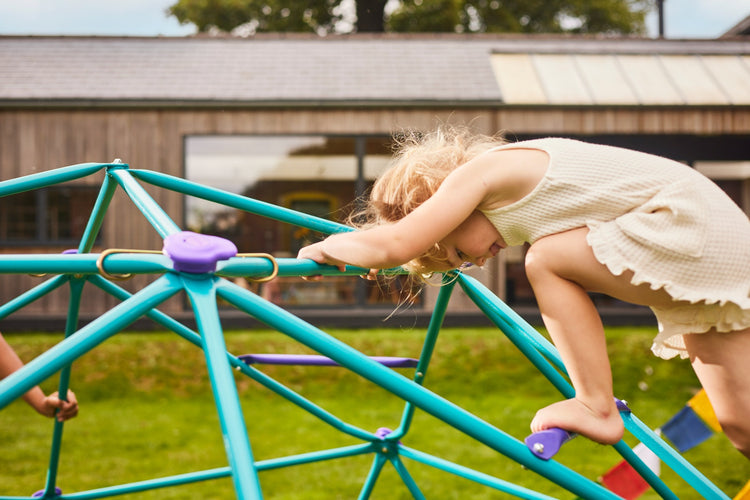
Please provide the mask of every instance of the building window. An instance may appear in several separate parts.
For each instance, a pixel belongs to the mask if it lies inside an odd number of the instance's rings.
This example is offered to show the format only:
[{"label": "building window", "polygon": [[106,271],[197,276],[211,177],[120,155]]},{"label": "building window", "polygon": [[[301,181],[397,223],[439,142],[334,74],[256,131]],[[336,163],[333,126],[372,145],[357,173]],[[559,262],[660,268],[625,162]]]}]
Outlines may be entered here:
[{"label": "building window", "polygon": [[85,186],[55,186],[7,196],[0,198],[0,240],[9,245],[76,245],[82,237],[98,194],[98,188]]},{"label": "building window", "polygon": [[[356,136],[190,136],[186,138],[185,177],[192,181],[337,222],[344,222],[355,207],[356,200],[365,195],[372,182],[387,166],[391,157],[392,138],[385,136],[372,137]],[[241,252],[264,252],[280,257],[294,257],[301,247],[326,236],[304,228],[289,225],[203,200],[187,197],[185,209],[186,227],[192,231],[220,236],[233,241]],[[345,277],[332,277],[318,282],[306,282],[298,278],[280,278],[257,288],[259,293],[276,303],[292,306],[391,306],[401,300],[402,280],[373,282]]]}]

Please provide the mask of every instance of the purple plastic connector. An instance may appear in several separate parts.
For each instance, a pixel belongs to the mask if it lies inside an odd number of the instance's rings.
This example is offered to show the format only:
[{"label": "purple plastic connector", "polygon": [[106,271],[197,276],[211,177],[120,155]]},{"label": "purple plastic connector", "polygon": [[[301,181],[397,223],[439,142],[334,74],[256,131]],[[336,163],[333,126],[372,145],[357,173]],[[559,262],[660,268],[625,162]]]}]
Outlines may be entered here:
[{"label": "purple plastic connector", "polygon": [[615,399],[616,406],[619,412],[626,413],[631,413],[631,410],[628,405],[626,401],[620,400],[616,398]]},{"label": "purple plastic connector", "polygon": [[[39,490],[32,495],[32,498],[40,498],[44,496],[45,490]],[[62,495],[62,490],[58,487],[56,487],[54,492],[55,496],[58,496]]]},{"label": "purple plastic connector", "polygon": [[176,271],[191,273],[206,273],[215,271],[217,262],[235,256],[238,251],[234,243],[226,239],[214,236],[200,234],[188,231],[184,231],[167,236],[164,240],[163,251],[173,262]]},{"label": "purple plastic connector", "polygon": [[382,428],[378,428],[375,434],[378,438],[382,440],[383,439],[394,431],[386,427],[380,427]]}]

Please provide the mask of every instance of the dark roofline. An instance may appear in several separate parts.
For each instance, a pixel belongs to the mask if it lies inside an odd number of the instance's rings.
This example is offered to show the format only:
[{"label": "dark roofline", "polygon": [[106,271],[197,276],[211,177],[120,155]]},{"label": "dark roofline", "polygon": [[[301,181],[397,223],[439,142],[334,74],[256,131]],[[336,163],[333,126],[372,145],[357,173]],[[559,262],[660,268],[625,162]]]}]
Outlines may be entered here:
[{"label": "dark roofline", "polygon": [[[431,40],[449,40],[518,41],[542,41],[546,40],[563,41],[641,42],[646,43],[700,42],[731,41],[721,38],[662,38],[637,35],[581,34],[559,33],[413,33],[349,33],[320,36],[312,33],[291,33],[271,32],[256,34],[244,37],[227,34],[212,35],[208,34],[180,35],[156,35],[152,36],[136,35],[66,35],[0,34],[0,39],[67,39],[136,40],[152,40],[173,41],[192,40],[247,41],[260,40],[264,41],[281,40],[329,41],[354,40],[382,40],[386,41]],[[730,30],[750,24],[750,15]]]},{"label": "dark roofline", "polygon": [[[229,109],[237,110],[306,109],[341,109],[352,110],[389,109],[442,109],[446,110],[477,109],[487,110],[498,109],[585,109],[589,110],[598,108],[615,109],[660,109],[693,110],[726,109],[728,105],[720,104],[693,105],[675,104],[644,105],[640,104],[606,104],[598,105],[574,103],[570,104],[510,104],[497,100],[322,100],[268,100],[248,101],[198,100],[135,99],[131,100],[54,99],[0,99],[0,109],[37,109],[62,110],[72,109],[79,110],[136,110],[140,109],[157,110],[206,110]],[[750,108],[750,105],[731,104],[732,109]]]},{"label": "dark roofline", "polygon": [[337,108],[356,109],[411,108],[453,109],[460,108],[499,108],[508,106],[501,101],[495,100],[382,100],[378,99],[344,100],[270,100],[244,101],[214,100],[122,99],[104,99],[100,100],[90,99],[0,99],[0,109],[101,109],[215,109],[220,108],[243,109],[317,109],[322,108],[333,109]]},{"label": "dark roofline", "polygon": [[165,43],[201,42],[240,43],[283,41],[303,41],[320,43],[350,41],[407,42],[412,41],[459,42],[481,42],[498,44],[492,50],[499,53],[513,51],[548,53],[565,52],[594,53],[604,51],[616,53],[640,53],[647,52],[670,53],[697,53],[701,54],[750,53],[750,38],[737,35],[731,31],[738,27],[750,28],[750,15],[723,37],[714,39],[698,38],[667,39],[638,36],[617,36],[598,34],[529,34],[507,33],[474,33],[468,34],[446,33],[359,33],[322,36],[306,33],[262,33],[247,37],[224,35],[217,36],[202,34],[183,36],[131,36],[75,35],[0,35],[0,40],[57,40],[150,41]]},{"label": "dark roofline", "polygon": [[750,36],[750,15],[749,15],[728,30],[721,36],[721,39],[732,38],[730,37]]}]

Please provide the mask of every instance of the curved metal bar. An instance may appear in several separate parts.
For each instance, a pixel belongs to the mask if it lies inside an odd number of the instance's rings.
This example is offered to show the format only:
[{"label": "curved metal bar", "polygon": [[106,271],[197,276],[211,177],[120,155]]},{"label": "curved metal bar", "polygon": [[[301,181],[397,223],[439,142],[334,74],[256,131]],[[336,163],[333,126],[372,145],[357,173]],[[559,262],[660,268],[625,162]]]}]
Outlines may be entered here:
[{"label": "curved metal bar", "polygon": [[327,234],[345,232],[354,230],[352,227],[285,208],[215,188],[208,187],[183,179],[165,174],[146,170],[130,169],[132,176],[153,185],[199,198],[211,201],[242,210],[278,221],[296,225]]},{"label": "curved metal bar", "polygon": [[252,279],[248,278],[249,280],[254,282],[261,283],[270,281],[274,279],[278,276],[279,268],[278,262],[276,260],[272,255],[265,253],[238,253],[235,257],[246,258],[262,258],[267,260],[271,262],[272,266],[272,271],[268,276],[261,278],[254,278]]},{"label": "curved metal bar", "polygon": [[7,180],[0,182],[0,196],[5,196],[19,193],[85,177],[114,164],[100,163],[82,163],[68,166],[48,171],[42,172]]},{"label": "curved metal bar", "polygon": [[117,281],[122,281],[130,279],[133,277],[133,273],[121,274],[117,275],[108,273],[104,268],[104,262],[107,256],[118,253],[143,254],[163,254],[163,251],[149,250],[125,249],[110,248],[100,253],[96,261],[96,265],[97,269],[102,276],[110,280]]}]

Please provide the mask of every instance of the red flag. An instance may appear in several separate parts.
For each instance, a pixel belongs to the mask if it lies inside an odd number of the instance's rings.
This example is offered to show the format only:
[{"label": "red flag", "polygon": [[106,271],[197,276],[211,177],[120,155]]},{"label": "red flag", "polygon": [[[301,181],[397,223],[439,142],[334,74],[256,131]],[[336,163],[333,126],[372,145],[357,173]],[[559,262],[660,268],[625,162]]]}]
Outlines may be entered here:
[{"label": "red flag", "polygon": [[637,498],[649,488],[649,485],[628,462],[623,460],[607,472],[601,479],[602,482],[607,489],[627,500],[633,500]]}]

